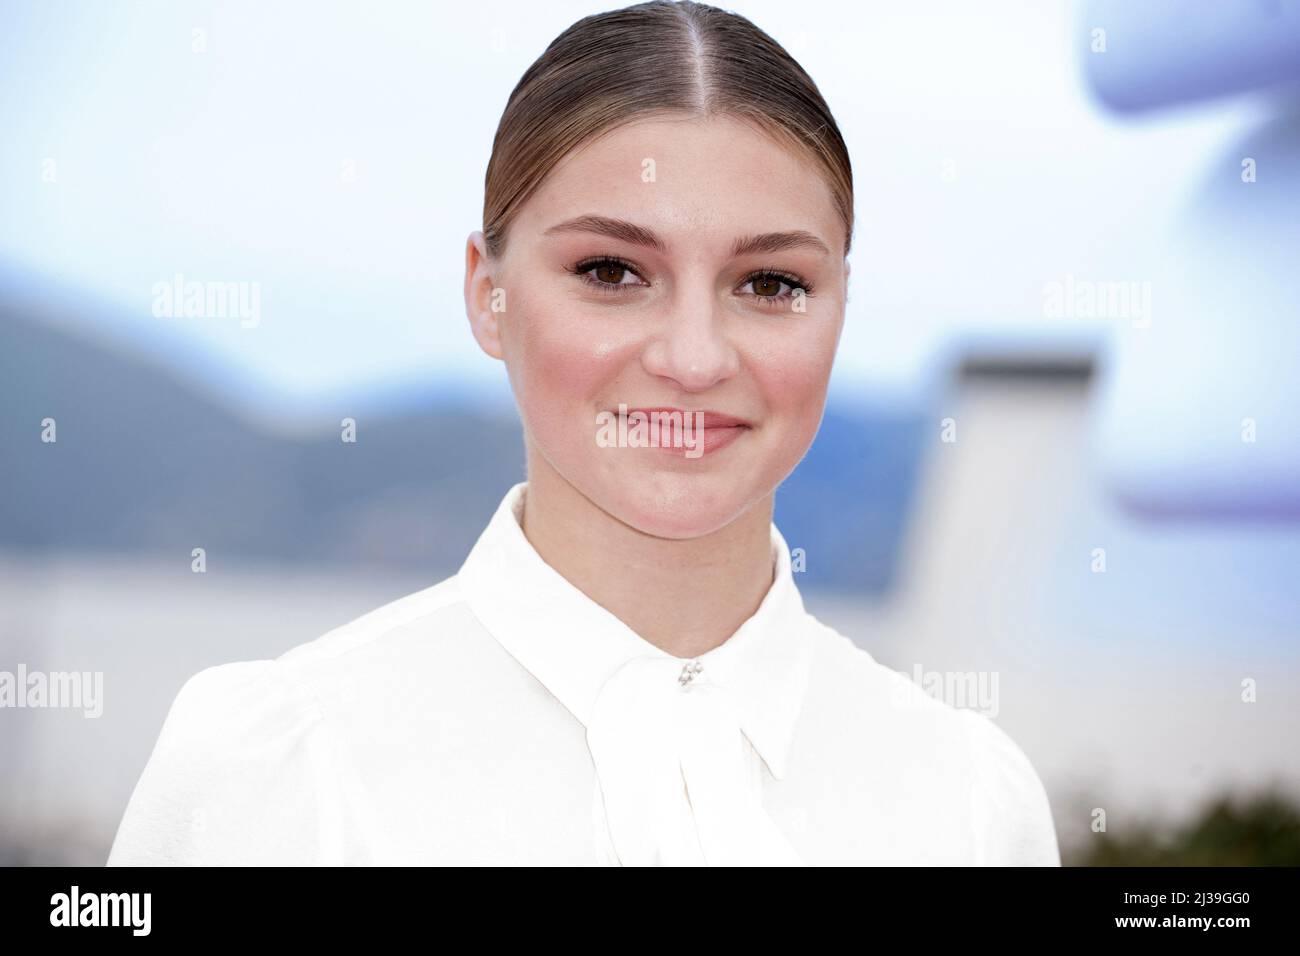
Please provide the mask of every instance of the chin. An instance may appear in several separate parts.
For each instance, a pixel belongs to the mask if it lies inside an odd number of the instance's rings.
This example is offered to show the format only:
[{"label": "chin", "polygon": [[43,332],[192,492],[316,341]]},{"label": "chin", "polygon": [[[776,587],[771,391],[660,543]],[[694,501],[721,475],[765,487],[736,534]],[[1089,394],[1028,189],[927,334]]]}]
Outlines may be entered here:
[{"label": "chin", "polygon": [[668,539],[686,540],[708,535],[728,525],[765,496],[762,489],[750,487],[750,481],[728,469],[705,474],[670,470],[626,469],[620,480],[599,489],[591,496],[596,503],[615,518],[647,535]]}]

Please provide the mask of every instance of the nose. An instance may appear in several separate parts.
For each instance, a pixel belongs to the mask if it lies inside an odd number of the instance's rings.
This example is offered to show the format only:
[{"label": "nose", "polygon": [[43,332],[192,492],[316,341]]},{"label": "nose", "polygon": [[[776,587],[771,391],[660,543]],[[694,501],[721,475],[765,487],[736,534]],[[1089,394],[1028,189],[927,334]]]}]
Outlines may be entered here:
[{"label": "nose", "polygon": [[672,380],[680,389],[690,392],[702,392],[737,374],[740,365],[739,354],[726,333],[725,324],[727,316],[707,292],[680,296],[658,331],[647,344],[642,353],[642,365],[650,374]]}]

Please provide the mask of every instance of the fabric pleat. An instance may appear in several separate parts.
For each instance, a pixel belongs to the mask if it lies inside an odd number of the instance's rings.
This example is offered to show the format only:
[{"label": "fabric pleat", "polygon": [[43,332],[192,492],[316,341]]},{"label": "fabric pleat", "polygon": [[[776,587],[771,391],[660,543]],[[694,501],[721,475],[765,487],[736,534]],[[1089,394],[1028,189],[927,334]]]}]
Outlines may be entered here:
[{"label": "fabric pleat", "polygon": [[680,680],[682,662],[667,658],[636,657],[619,668],[600,689],[587,731],[588,744],[594,760],[610,839],[621,865],[714,866],[803,865],[795,851],[762,806],[762,794],[746,763],[746,744],[737,712],[725,689],[701,672],[685,683]]}]

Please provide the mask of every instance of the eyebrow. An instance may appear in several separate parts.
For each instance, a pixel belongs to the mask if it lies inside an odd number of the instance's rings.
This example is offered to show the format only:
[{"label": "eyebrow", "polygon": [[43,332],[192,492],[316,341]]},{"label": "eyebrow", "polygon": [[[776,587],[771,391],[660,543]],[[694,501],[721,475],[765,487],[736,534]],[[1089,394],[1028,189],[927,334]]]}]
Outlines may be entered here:
[{"label": "eyebrow", "polygon": [[[624,220],[589,214],[570,219],[549,228],[544,234],[551,235],[572,232],[592,233],[650,248],[662,253],[667,252],[667,246],[653,231]],[[830,251],[826,244],[805,229],[757,234],[737,239],[732,248],[732,257],[758,253],[772,253],[790,249],[807,248],[829,256]]]},{"label": "eyebrow", "polygon": [[784,232],[771,232],[738,239],[733,247],[732,257],[755,253],[773,253],[789,249],[808,248],[829,256],[830,251],[826,244],[809,232],[802,230],[795,230]]},{"label": "eyebrow", "polygon": [[550,235],[569,232],[583,232],[601,235],[654,249],[660,252],[666,252],[666,244],[652,231],[627,221],[595,215],[584,215],[566,221],[547,229],[545,234]]}]

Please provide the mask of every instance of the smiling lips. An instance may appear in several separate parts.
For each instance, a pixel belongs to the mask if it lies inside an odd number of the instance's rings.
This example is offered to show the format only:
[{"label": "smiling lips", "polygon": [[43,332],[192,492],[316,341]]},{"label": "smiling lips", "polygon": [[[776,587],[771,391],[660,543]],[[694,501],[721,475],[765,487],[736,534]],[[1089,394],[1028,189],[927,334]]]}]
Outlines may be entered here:
[{"label": "smiling lips", "polygon": [[[664,424],[665,420],[662,416],[670,416],[675,428],[678,422],[692,429],[701,423],[703,428],[703,453],[707,454],[724,447],[752,429],[752,423],[739,417],[712,410],[690,410],[673,407],[634,407],[625,409],[627,417],[639,412],[645,415],[648,422],[657,420]],[[680,456],[688,449],[671,441],[669,436],[663,436],[657,450]],[[698,437],[692,443],[698,443]]]}]

